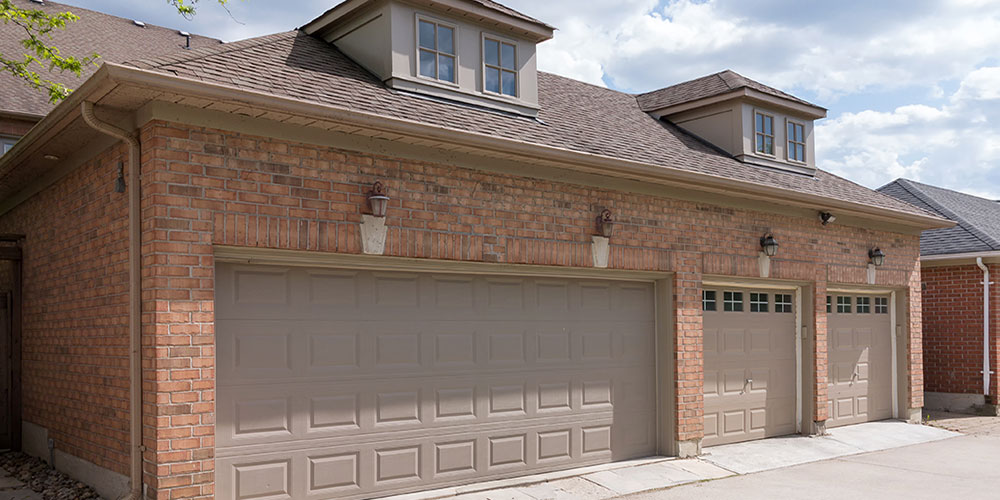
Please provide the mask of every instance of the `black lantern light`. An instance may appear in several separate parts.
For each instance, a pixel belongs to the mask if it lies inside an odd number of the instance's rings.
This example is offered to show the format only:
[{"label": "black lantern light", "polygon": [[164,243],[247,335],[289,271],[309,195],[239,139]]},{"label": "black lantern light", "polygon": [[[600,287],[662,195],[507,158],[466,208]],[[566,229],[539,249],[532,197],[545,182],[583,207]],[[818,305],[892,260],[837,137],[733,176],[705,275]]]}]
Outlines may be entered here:
[{"label": "black lantern light", "polygon": [[776,255],[778,248],[779,244],[773,236],[772,234],[768,234],[760,238],[760,245],[762,250],[767,257],[772,257]]},{"label": "black lantern light", "polygon": [[596,219],[597,230],[600,235],[609,239],[613,232],[614,222],[611,211],[605,208]]},{"label": "black lantern light", "polygon": [[376,217],[385,217],[387,209],[388,201],[391,199],[387,195],[384,186],[380,181],[376,181],[373,185],[371,190],[368,195],[368,200],[372,213]]},{"label": "black lantern light", "polygon": [[882,266],[884,262],[886,255],[880,248],[876,247],[869,250],[868,254],[870,261],[870,263],[877,267]]}]

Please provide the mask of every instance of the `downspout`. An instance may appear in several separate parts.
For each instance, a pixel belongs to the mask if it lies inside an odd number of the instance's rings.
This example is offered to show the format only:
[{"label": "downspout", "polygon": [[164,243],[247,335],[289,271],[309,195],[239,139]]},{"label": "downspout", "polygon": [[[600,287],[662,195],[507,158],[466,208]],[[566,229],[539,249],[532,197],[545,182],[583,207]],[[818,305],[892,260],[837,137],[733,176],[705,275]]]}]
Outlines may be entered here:
[{"label": "downspout", "polygon": [[139,140],[137,135],[100,120],[95,116],[93,103],[84,101],[81,106],[82,117],[87,124],[97,131],[123,141],[128,144],[129,165],[127,191],[128,189],[128,233],[129,305],[128,312],[129,340],[130,434],[130,491],[121,497],[122,500],[138,500],[142,498],[142,454],[144,450],[142,440],[141,397],[142,399],[141,344],[141,279],[140,246],[141,242],[140,223],[140,169],[141,153]]},{"label": "downspout", "polygon": [[990,392],[990,373],[989,346],[990,328],[989,323],[990,319],[989,308],[990,301],[989,299],[990,273],[988,267],[984,265],[982,257],[977,257],[976,262],[977,266],[983,271],[983,299],[984,303],[983,312],[983,366],[982,370],[983,378],[983,393],[989,400]]}]

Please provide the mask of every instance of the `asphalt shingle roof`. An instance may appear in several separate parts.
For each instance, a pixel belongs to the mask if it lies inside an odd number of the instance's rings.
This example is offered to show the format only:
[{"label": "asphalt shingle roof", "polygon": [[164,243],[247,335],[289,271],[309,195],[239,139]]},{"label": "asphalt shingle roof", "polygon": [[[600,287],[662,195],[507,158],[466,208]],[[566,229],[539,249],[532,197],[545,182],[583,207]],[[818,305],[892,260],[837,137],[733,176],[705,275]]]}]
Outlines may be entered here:
[{"label": "asphalt shingle roof", "polygon": [[878,189],[882,193],[896,198],[955,222],[956,226],[950,228],[927,230],[921,234],[921,255],[940,255],[1000,250],[1000,202],[970,195],[905,179],[898,179]]},{"label": "asphalt shingle roof", "polygon": [[645,111],[652,111],[731,92],[743,88],[749,88],[770,95],[806,105],[819,108],[818,106],[779,90],[747,78],[731,70],[724,71],[642,94],[637,96],[640,107]]},{"label": "asphalt shingle roof", "polygon": [[[79,21],[68,23],[65,30],[53,30],[52,43],[65,55],[84,57],[97,53],[100,57],[98,64],[105,61],[119,63],[138,58],[153,57],[172,52],[183,51],[186,40],[176,30],[148,24],[143,27],[136,26],[131,20],[73,6],[47,1],[43,5],[26,0],[12,0],[16,7],[35,9],[51,14],[69,11],[80,17]],[[8,72],[1,72],[0,77],[0,112],[45,116],[52,108],[47,93],[33,89]],[[24,36],[23,29],[12,23],[0,24],[0,53],[9,58],[17,58],[25,52],[20,43]],[[63,84],[72,89],[78,87],[97,69],[98,65],[85,67],[80,77],[70,73],[48,72],[48,68],[35,64],[34,68],[42,77]],[[221,40],[191,34],[191,47],[198,48],[221,45]]]},{"label": "asphalt shingle roof", "polygon": [[810,176],[745,164],[669,123],[656,120],[644,112],[635,96],[548,73],[538,72],[540,109],[537,120],[393,91],[330,44],[298,31],[290,31],[198,50],[180,52],[130,63],[136,67],[205,82],[224,85],[394,118],[411,120],[437,126],[607,157],[684,170],[925,216],[929,214],[908,204],[823,171]]}]

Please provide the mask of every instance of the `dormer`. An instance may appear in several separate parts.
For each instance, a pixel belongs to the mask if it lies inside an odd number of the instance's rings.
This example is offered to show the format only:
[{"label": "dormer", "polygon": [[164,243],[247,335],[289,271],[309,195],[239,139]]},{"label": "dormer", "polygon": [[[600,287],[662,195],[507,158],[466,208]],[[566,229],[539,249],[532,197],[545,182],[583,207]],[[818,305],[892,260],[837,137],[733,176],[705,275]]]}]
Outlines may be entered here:
[{"label": "dormer", "polygon": [[727,70],[719,73],[637,96],[642,109],[656,118],[666,120],[705,140],[746,163],[811,175],[816,172],[813,121],[827,116],[825,109]]},{"label": "dormer", "polygon": [[554,28],[518,12],[487,0],[347,0],[302,27],[303,32],[326,40],[394,89],[528,116],[537,116],[538,102],[536,44],[552,38]]}]

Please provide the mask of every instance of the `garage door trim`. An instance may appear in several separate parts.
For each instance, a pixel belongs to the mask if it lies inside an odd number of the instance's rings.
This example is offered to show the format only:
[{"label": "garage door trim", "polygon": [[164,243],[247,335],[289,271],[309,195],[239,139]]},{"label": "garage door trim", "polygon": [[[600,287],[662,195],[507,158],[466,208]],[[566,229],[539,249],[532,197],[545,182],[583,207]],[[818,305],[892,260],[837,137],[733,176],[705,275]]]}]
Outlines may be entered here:
[{"label": "garage door trim", "polygon": [[670,278],[675,273],[667,271],[662,272],[609,269],[601,268],[496,263],[449,260],[335,253],[312,251],[241,247],[215,245],[213,249],[215,262],[303,267],[317,267],[377,271],[426,272],[460,274],[509,275],[528,277],[549,277],[653,282]]},{"label": "garage door trim", "polygon": [[889,295],[890,335],[891,365],[891,410],[893,419],[899,419],[899,395],[898,368],[899,364],[897,347],[898,343],[897,338],[901,335],[902,331],[897,319],[897,290],[885,288],[857,287],[844,287],[834,286],[827,288],[827,294],[835,294],[839,293],[857,295]]},{"label": "garage door trim", "polygon": [[804,384],[802,372],[803,360],[803,337],[807,329],[803,325],[802,285],[795,282],[758,281],[750,279],[705,278],[703,282],[703,287],[751,288],[784,291],[794,291],[795,297],[795,309],[794,313],[796,329],[795,342],[795,433],[802,433],[803,405],[803,394]]}]

